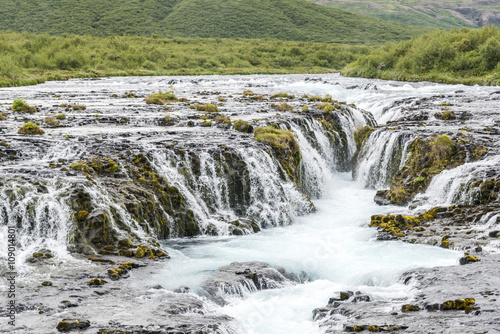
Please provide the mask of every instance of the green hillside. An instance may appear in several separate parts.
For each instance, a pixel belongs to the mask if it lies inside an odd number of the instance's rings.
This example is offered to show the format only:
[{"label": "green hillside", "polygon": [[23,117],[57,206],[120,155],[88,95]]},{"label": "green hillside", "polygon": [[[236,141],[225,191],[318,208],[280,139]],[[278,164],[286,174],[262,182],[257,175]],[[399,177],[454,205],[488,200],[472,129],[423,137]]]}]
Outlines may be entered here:
[{"label": "green hillside", "polygon": [[376,44],[388,41],[403,40],[426,32],[425,28],[410,27],[315,4],[307,0],[119,0],[0,0],[0,30],[11,30],[17,32],[47,33],[54,35],[66,33],[73,34],[100,36],[121,35],[125,34],[147,36],[154,34],[170,37],[259,38],[275,38],[285,40]]},{"label": "green hillside", "polygon": [[500,26],[500,2],[491,0],[312,0],[313,2],[356,13],[358,14],[371,16],[380,19],[410,25],[448,29],[455,27],[481,27],[489,25],[493,25]]}]

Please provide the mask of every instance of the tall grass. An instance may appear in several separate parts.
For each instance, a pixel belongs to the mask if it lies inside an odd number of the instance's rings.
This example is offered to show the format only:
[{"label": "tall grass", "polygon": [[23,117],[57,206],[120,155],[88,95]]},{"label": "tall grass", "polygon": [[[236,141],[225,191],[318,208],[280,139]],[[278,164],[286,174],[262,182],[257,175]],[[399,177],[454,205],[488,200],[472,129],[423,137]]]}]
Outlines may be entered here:
[{"label": "tall grass", "polygon": [[370,53],[370,47],[322,43],[283,41],[272,39],[239,39],[165,38],[157,36],[147,37],[134,37],[126,36],[100,37],[69,35],[55,36],[8,32],[0,32],[0,80],[0,86],[35,84],[43,81],[79,77],[143,75],[226,74],[330,72],[338,71],[361,55]]}]

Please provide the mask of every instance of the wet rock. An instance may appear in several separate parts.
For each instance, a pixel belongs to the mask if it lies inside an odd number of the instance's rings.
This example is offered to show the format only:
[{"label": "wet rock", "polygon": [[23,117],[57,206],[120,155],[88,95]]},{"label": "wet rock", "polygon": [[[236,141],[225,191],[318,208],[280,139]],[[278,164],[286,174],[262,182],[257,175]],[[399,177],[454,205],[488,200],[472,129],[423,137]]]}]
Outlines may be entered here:
[{"label": "wet rock", "polygon": [[207,296],[215,302],[221,305],[226,305],[225,297],[230,296],[243,296],[244,292],[253,292],[258,290],[275,289],[280,288],[288,284],[294,284],[296,283],[287,278],[277,269],[261,262],[246,262],[242,263],[234,262],[229,265],[219,268],[212,278],[204,282],[202,288]]},{"label": "wet rock", "polygon": [[57,327],[56,327],[58,331],[62,332],[66,332],[74,330],[82,330],[87,328],[90,327],[90,321],[88,320],[67,319],[66,319],[63,319],[62,321],[58,323]]},{"label": "wet rock", "polygon": [[480,258],[475,256],[467,255],[467,256],[460,258],[459,262],[461,266],[462,265],[463,265],[480,261]]},{"label": "wet rock", "polygon": [[182,286],[180,287],[179,288],[174,290],[174,292],[179,293],[190,293],[191,291],[190,287]]}]

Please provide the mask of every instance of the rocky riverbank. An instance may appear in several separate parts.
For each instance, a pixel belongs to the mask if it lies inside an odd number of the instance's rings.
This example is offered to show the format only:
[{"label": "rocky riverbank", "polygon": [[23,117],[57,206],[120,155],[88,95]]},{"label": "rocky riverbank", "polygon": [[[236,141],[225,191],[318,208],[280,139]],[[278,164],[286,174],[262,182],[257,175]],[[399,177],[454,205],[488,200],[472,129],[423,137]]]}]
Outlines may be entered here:
[{"label": "rocky riverbank", "polygon": [[[313,312],[315,318],[328,333],[355,332],[403,331],[409,333],[500,333],[498,274],[500,267],[500,224],[498,155],[498,115],[494,111],[500,96],[495,92],[481,100],[481,108],[468,98],[458,93],[451,96],[437,96],[423,100],[410,99],[388,108],[386,112],[396,111],[386,126],[359,129],[356,137],[358,150],[354,157],[354,177],[370,175],[367,184],[378,188],[385,185],[390,189],[378,191],[374,200],[381,205],[394,204],[408,206],[391,214],[373,215],[369,225],[378,229],[377,240],[390,240],[431,245],[464,251],[456,266],[412,270],[402,275],[401,282],[412,286],[412,297],[404,300],[375,300],[361,292],[342,292],[331,298],[326,306]],[[367,165],[366,157],[372,154],[374,145],[383,146],[386,161],[384,173],[374,168],[382,165]]]}]

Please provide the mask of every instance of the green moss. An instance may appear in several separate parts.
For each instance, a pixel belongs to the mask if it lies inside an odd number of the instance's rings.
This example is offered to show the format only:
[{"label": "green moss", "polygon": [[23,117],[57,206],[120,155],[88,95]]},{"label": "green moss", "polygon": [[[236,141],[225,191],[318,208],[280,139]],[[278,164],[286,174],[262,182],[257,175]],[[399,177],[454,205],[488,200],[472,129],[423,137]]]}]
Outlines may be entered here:
[{"label": "green moss", "polygon": [[441,119],[446,120],[452,120],[456,118],[456,116],[454,112],[450,110],[446,110],[442,113],[441,118]]},{"label": "green moss", "polygon": [[285,149],[292,148],[293,151],[298,150],[298,144],[295,139],[292,133],[288,130],[276,129],[272,127],[260,127],[255,129],[254,133],[254,137],[257,141],[269,144],[272,148]]},{"label": "green moss", "polygon": [[425,177],[423,176],[421,176],[416,178],[412,181],[415,183],[421,182],[425,181]]},{"label": "green moss", "polygon": [[340,292],[340,298],[342,301],[347,300],[348,300],[350,296],[349,295],[348,293],[344,292]]},{"label": "green moss", "polygon": [[209,103],[205,104],[198,104],[190,106],[191,107],[199,111],[212,112],[219,112],[219,110],[216,104],[212,104]]},{"label": "green moss", "polygon": [[107,281],[103,279],[93,278],[95,279],[91,279],[89,283],[90,286],[98,286],[103,285],[107,283]]},{"label": "green moss", "polygon": [[296,97],[293,95],[289,94],[285,92],[282,92],[272,95],[272,98],[276,99],[277,98],[282,98],[293,99]]},{"label": "green moss", "polygon": [[1,112],[0,113],[0,121],[5,120],[7,117],[7,113]]},{"label": "green moss", "polygon": [[319,109],[326,113],[332,113],[335,108],[333,105],[328,102],[324,102],[326,103],[319,104],[317,105],[318,109]]},{"label": "green moss", "polygon": [[20,128],[19,128],[18,132],[19,134],[30,135],[41,135],[45,133],[45,131],[40,128],[39,127],[37,123],[27,122]]},{"label": "green moss", "polygon": [[84,105],[72,105],[71,108],[76,111],[79,110],[86,110],[86,106]]},{"label": "green moss", "polygon": [[277,111],[281,111],[281,112],[293,110],[293,106],[285,102],[276,106],[275,108]]},{"label": "green moss", "polygon": [[238,120],[233,123],[234,129],[240,132],[246,133],[250,133],[252,129],[252,128],[248,122],[242,120]]},{"label": "green moss", "polygon": [[64,114],[59,114],[55,117],[57,118],[55,119],[62,120],[66,119],[66,115]]},{"label": "green moss", "polygon": [[55,126],[53,127],[59,126],[59,122],[56,118],[52,117],[49,116],[44,119],[45,123],[51,126]]},{"label": "green moss", "polygon": [[162,105],[168,102],[177,102],[178,100],[177,96],[174,94],[170,92],[166,92],[162,93],[160,90],[160,92],[147,96],[145,100],[144,101],[148,104],[153,104]]},{"label": "green moss", "polygon": [[357,150],[360,150],[363,145],[370,134],[374,131],[374,127],[364,126],[366,127],[358,128],[354,133],[354,137],[356,144]]},{"label": "green moss", "polygon": [[85,211],[79,211],[77,215],[77,220],[81,221],[85,219],[86,219],[87,215],[88,217],[89,212]]},{"label": "green moss", "polygon": [[404,304],[406,305],[402,305],[402,312],[411,312],[418,311],[421,309],[418,306],[409,304]]}]

